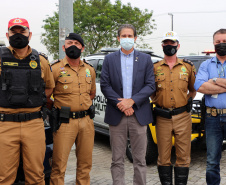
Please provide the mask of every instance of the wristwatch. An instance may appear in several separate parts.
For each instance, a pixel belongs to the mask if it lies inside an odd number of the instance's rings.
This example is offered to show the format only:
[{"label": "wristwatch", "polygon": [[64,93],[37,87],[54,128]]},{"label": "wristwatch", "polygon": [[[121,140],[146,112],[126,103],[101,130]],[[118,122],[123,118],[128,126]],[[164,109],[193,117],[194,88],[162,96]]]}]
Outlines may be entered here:
[{"label": "wristwatch", "polygon": [[216,77],[212,79],[215,84],[217,80],[217,79]]}]

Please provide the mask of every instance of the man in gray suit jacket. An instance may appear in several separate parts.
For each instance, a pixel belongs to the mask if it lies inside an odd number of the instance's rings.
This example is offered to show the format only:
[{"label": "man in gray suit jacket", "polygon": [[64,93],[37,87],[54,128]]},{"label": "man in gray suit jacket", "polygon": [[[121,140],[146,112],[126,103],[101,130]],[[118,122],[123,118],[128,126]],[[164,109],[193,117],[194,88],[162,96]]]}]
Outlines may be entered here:
[{"label": "man in gray suit jacket", "polygon": [[133,185],[142,185],[146,184],[146,162],[145,157],[146,153],[147,139],[146,135],[147,125],[153,121],[149,98],[155,91],[155,83],[153,65],[150,55],[139,52],[134,49],[134,43],[137,38],[135,27],[129,24],[123,24],[118,31],[118,40],[121,46],[120,50],[106,56],[103,65],[101,75],[101,91],[107,99],[107,105],[105,115],[105,122],[109,124],[110,140],[112,152],[112,159],[111,170],[113,181],[113,185],[125,185],[124,174],[125,176],[124,167],[124,158],[126,150],[127,140],[129,134],[130,141],[132,150],[134,171],[134,176]]}]

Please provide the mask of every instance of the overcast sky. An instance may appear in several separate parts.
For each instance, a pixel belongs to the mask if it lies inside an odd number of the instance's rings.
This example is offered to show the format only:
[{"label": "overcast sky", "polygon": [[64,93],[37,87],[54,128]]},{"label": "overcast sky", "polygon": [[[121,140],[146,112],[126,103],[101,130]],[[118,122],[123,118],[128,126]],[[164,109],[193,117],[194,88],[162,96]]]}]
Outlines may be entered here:
[{"label": "overcast sky", "polygon": [[[161,47],[161,39],[164,33],[171,30],[171,16],[167,13],[173,13],[173,30],[179,34],[181,47],[177,55],[188,55],[191,53],[201,54],[202,51],[206,49],[214,49],[212,42],[212,36],[215,31],[221,28],[226,28],[226,23],[225,19],[226,15],[226,0],[191,0],[187,1],[183,0],[171,0],[173,1],[165,0],[121,0],[124,5],[130,2],[133,7],[137,7],[142,10],[147,9],[153,12],[153,19],[155,19],[156,28],[151,35],[145,38],[145,42],[149,43],[155,53],[159,55],[163,55]],[[7,31],[8,21],[12,18],[19,17],[28,19],[33,36],[30,43],[31,47],[43,52],[47,53],[46,49],[40,42],[40,36],[44,31],[41,27],[44,25],[42,21],[47,18],[48,15],[52,16],[54,11],[58,10],[56,4],[59,4],[59,0],[0,0],[0,15],[1,19],[0,26],[0,40],[4,40],[8,46],[8,42],[5,38],[5,34]],[[110,1],[114,3],[114,0]]]}]

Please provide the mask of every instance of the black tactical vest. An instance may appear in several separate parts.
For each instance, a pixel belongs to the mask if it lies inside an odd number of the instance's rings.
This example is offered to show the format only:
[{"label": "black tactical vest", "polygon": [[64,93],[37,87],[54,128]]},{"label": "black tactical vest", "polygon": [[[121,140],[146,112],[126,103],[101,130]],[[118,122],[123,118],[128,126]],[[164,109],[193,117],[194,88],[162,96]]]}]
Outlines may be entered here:
[{"label": "black tactical vest", "polygon": [[45,89],[45,85],[44,81],[41,77],[41,71],[40,60],[39,55],[37,51],[33,49],[31,54],[25,58],[21,60],[15,58],[9,49],[5,47],[0,48],[1,64],[0,87],[0,107],[11,108],[30,108],[42,106],[46,103]]}]

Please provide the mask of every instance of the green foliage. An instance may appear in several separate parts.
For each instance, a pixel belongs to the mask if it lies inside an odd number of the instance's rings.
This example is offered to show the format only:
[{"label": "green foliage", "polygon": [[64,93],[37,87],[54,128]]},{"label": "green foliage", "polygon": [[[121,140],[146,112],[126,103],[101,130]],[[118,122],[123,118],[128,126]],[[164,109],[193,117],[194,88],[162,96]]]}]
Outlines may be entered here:
[{"label": "green foliage", "polygon": [[[120,0],[116,0],[115,4],[113,4],[108,0],[76,0],[73,5],[73,9],[74,32],[80,34],[84,40],[85,44],[85,54],[94,53],[101,49],[103,47],[118,47],[119,45],[117,38],[117,30],[121,24],[131,24],[135,26],[139,39],[142,40],[142,36],[152,33],[151,29],[154,29],[153,19],[151,19],[152,15],[152,12],[148,12],[148,9],[143,11],[136,7],[132,7],[130,3],[123,5]],[[58,37],[59,31],[58,27],[59,23],[59,15],[55,12],[54,17],[49,17],[44,20],[45,25],[42,27],[45,29],[45,33],[42,34],[42,42],[47,48],[50,54],[54,54],[54,58],[57,58],[59,53],[58,46],[59,41]],[[140,47],[144,46],[147,47],[147,45],[137,45]]]}]

